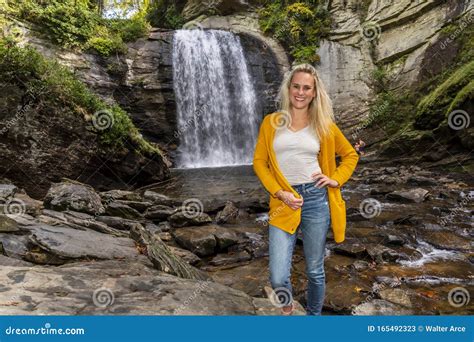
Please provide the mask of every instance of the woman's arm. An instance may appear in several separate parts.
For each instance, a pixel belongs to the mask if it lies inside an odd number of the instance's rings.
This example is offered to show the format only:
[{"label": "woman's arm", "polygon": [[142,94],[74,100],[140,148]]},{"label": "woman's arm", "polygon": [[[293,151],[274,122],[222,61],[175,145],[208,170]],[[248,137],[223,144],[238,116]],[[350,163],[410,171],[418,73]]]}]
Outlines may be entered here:
[{"label": "woman's arm", "polygon": [[338,182],[340,184],[336,187],[340,187],[349,180],[351,176],[354,171],[359,159],[359,156],[349,141],[345,137],[336,124],[334,124],[335,142],[335,151],[337,155],[341,156],[341,162],[334,172],[330,177],[332,179]]},{"label": "woman's arm", "polygon": [[275,198],[277,192],[282,189],[271,172],[268,165],[269,159],[269,152],[267,148],[265,131],[264,126],[265,119],[260,126],[259,134],[256,145],[254,154],[253,163],[253,169],[257,176],[260,180],[262,184],[271,195]]}]

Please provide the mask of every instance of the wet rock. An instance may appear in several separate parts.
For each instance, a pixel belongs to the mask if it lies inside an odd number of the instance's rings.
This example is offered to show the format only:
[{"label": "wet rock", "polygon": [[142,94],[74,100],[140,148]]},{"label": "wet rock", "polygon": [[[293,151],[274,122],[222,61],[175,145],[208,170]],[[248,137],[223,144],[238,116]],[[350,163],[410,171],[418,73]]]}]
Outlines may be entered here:
[{"label": "wet rock", "polygon": [[366,250],[369,256],[374,260],[379,263],[381,263],[385,261],[397,261],[400,256],[398,252],[390,248],[386,247],[382,245],[369,245]]},{"label": "wet rock", "polygon": [[128,236],[128,234],[119,230],[110,227],[103,223],[99,221],[95,220],[95,217],[85,213],[71,211],[59,212],[54,211],[45,209],[43,211],[43,215],[38,216],[38,220],[40,223],[44,223],[48,225],[63,225],[68,226],[75,229],[81,230],[85,230],[90,229],[106,234],[110,234],[119,237],[124,237]]},{"label": "wet rock", "polygon": [[[254,305],[253,298],[242,292],[211,281],[185,279],[165,274],[139,262],[111,260],[107,261],[75,263],[53,268],[49,267],[39,267],[5,266],[0,274],[0,282],[6,289],[0,292],[0,302],[4,304],[0,308],[1,315],[159,315],[255,315],[257,308],[270,306],[269,301],[264,299]],[[18,295],[21,288],[21,297]]]},{"label": "wet rock", "polygon": [[418,225],[422,223],[422,218],[413,214],[408,214],[410,215],[407,215],[396,219],[392,222],[396,225],[409,225],[413,226]]},{"label": "wet rock", "polygon": [[259,258],[264,257],[269,255],[269,252],[268,239],[264,238],[263,236],[259,234],[247,232],[243,234],[249,239],[245,242],[245,250],[246,250],[250,253],[251,253],[254,258]]},{"label": "wet rock", "polygon": [[163,221],[168,219],[168,217],[176,213],[177,211],[178,210],[171,207],[163,205],[155,205],[147,209],[144,215],[147,219],[155,221]]},{"label": "wet rock", "polygon": [[125,200],[118,200],[114,202],[116,202],[125,205],[134,209],[140,213],[141,213],[145,212],[148,208],[152,206],[152,203],[150,202],[135,201]]},{"label": "wet rock", "polygon": [[105,210],[101,202],[100,196],[96,193],[92,187],[78,182],[66,181],[65,182],[52,184],[44,199],[44,207],[50,209],[60,211],[70,210],[88,213],[93,215],[103,213]]},{"label": "wet rock", "polygon": [[416,189],[404,190],[394,191],[386,195],[386,198],[392,200],[401,202],[412,203],[419,203],[423,202],[426,198],[429,192],[429,191],[426,190],[421,188],[414,188]]},{"label": "wet rock", "polygon": [[472,251],[473,247],[472,240],[467,239],[457,235],[452,232],[444,230],[445,231],[428,231],[423,235],[423,239],[427,242],[438,248],[451,250],[466,251]]},{"label": "wet rock", "polygon": [[111,191],[107,191],[99,193],[100,196],[104,202],[104,203],[110,201],[118,200],[133,201],[141,201],[143,200],[142,196],[138,193],[132,191],[120,190],[109,190]]},{"label": "wet rock", "polygon": [[337,254],[345,255],[357,258],[361,258],[368,255],[367,254],[366,246],[361,243],[355,242],[347,242],[339,245],[336,245],[333,249],[334,253],[339,253]]},{"label": "wet rock", "polygon": [[216,221],[218,224],[229,223],[235,223],[235,221],[239,213],[239,210],[232,201],[227,201],[225,206],[223,210],[219,212],[216,216]]},{"label": "wet rock", "polygon": [[173,254],[170,248],[158,237],[156,235],[149,232],[141,225],[138,225],[131,230],[130,235],[140,246],[141,248],[146,250],[146,254],[156,269],[173,275],[188,279],[205,280],[209,279],[209,276],[204,272],[190,265],[184,260],[177,255]]},{"label": "wet rock", "polygon": [[357,271],[361,271],[366,269],[369,268],[369,263],[366,261],[360,260],[356,260],[352,265],[353,268]]},{"label": "wet rock", "polygon": [[0,233],[0,251],[5,255],[12,258],[19,259],[23,259],[28,250],[27,243],[28,245],[28,237],[23,235],[19,235]]},{"label": "wet rock", "polygon": [[258,259],[252,260],[238,267],[234,267],[233,265],[215,266],[210,265],[203,268],[209,272],[214,281],[244,292],[252,296],[261,297],[265,295],[264,288],[265,286],[270,285],[269,279],[268,262],[268,258],[260,258]]},{"label": "wet rock", "polygon": [[362,316],[379,315],[383,316],[390,315],[413,315],[414,311],[410,309],[405,308],[401,306],[382,299],[374,299],[369,302],[365,302],[361,304],[356,306],[352,311],[353,315],[364,315]]},{"label": "wet rock", "polygon": [[18,192],[18,188],[15,185],[11,184],[0,184],[0,198],[2,199],[6,199],[11,198]]},{"label": "wet rock", "polygon": [[407,179],[407,183],[412,185],[419,186],[435,186],[439,183],[432,178],[430,178],[422,176],[411,176]]},{"label": "wet rock", "polygon": [[178,256],[191,265],[196,265],[201,259],[196,255],[188,250],[177,247],[172,246],[168,246],[173,254],[174,254]]},{"label": "wet rock", "polygon": [[110,216],[118,216],[127,219],[132,219],[130,220],[142,218],[142,216],[138,211],[127,205],[119,202],[120,201],[115,201],[108,204],[108,205],[105,209],[105,213]]},{"label": "wet rock", "polygon": [[24,209],[24,213],[34,216],[38,216],[43,208],[43,202],[38,200],[33,199],[26,194],[24,193],[16,193],[14,197],[14,200],[19,201],[19,202]]},{"label": "wet rock", "polygon": [[180,227],[191,226],[202,225],[213,222],[211,218],[208,214],[199,212],[195,213],[189,213],[182,209],[171,215],[168,219],[172,227]]},{"label": "wet rock", "polygon": [[365,221],[369,219],[363,216],[362,215],[361,210],[358,208],[347,208],[346,216],[348,222],[356,222]]},{"label": "wet rock", "polygon": [[251,258],[250,254],[246,251],[239,251],[239,252],[220,254],[217,255],[209,261],[209,264],[212,265],[216,266],[232,264],[250,260]]},{"label": "wet rock", "polygon": [[[151,222],[146,222],[144,226],[147,231],[153,234],[157,234],[161,232],[166,232],[170,230],[165,228],[167,227],[161,224],[157,225]],[[164,222],[166,223],[170,224],[168,222]]]},{"label": "wet rock", "polygon": [[384,241],[386,244],[400,246],[404,245],[406,243],[406,239],[397,235],[388,234],[384,236],[385,240]]},{"label": "wet rock", "polygon": [[19,231],[18,225],[16,221],[4,215],[0,215],[0,232],[2,233],[15,232]]},{"label": "wet rock", "polygon": [[[169,222],[165,221],[164,222],[160,222],[157,227],[161,231],[169,231],[171,230],[171,226]],[[148,222],[146,226],[149,231],[149,229],[148,227],[153,224]]]},{"label": "wet rock", "polygon": [[165,195],[150,190],[146,190],[143,195],[144,199],[151,202],[155,205],[162,205],[170,207],[180,205],[181,203],[180,201],[173,199]]},{"label": "wet rock", "polygon": [[238,243],[242,241],[240,237],[230,229],[213,225],[208,226],[203,226],[179,228],[172,231],[174,237],[178,244],[187,249],[200,256],[212,255],[219,251],[225,250],[230,246]]},{"label": "wet rock", "polygon": [[206,227],[193,227],[189,228],[183,228],[177,229],[173,231],[173,235],[177,243],[184,248],[200,256],[205,256],[214,254],[216,249],[217,243],[215,236],[213,234],[214,229]]},{"label": "wet rock", "polygon": [[64,260],[73,259],[83,259],[87,258],[98,259],[112,259],[135,258],[138,254],[136,250],[135,245],[131,239],[114,237],[106,234],[99,233],[89,229],[81,230],[58,226],[39,225],[27,227],[31,232],[29,239],[32,243],[54,255]]},{"label": "wet rock", "polygon": [[172,235],[168,232],[160,232],[156,233],[161,240],[167,242],[172,241],[173,239]]},{"label": "wet rock", "polygon": [[127,231],[131,229],[135,224],[139,223],[138,221],[134,220],[130,220],[115,216],[98,216],[97,215],[96,220],[116,229],[121,230]]},{"label": "wet rock", "polygon": [[27,267],[34,266],[33,264],[26,261],[8,257],[4,255],[0,254],[0,266],[25,266]]},{"label": "wet rock", "polygon": [[384,289],[379,291],[378,294],[381,298],[382,299],[390,302],[396,304],[403,306],[407,308],[412,308],[412,303],[410,299],[410,297],[407,292],[407,290],[401,289],[393,289],[387,288],[389,289]]}]

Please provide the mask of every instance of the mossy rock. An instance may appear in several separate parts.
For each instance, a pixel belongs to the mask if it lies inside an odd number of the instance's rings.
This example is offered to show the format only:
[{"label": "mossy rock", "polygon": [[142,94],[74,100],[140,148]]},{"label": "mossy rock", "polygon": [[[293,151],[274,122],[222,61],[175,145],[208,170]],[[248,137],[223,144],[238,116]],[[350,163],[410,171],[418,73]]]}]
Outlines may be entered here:
[{"label": "mossy rock", "polygon": [[472,80],[474,76],[474,60],[455,70],[448,78],[420,101],[417,108],[417,115],[415,119],[414,127],[418,129],[433,129],[439,126],[446,118],[452,110],[460,108],[458,106],[467,99],[472,99],[474,86]]}]

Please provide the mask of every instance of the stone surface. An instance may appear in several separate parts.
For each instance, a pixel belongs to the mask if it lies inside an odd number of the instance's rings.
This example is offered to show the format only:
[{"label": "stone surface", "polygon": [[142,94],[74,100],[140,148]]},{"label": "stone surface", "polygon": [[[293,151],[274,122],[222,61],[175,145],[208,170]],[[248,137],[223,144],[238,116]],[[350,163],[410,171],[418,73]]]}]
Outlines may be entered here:
[{"label": "stone surface", "polygon": [[353,315],[362,316],[382,315],[385,316],[408,315],[413,315],[414,311],[406,308],[402,306],[394,304],[388,301],[380,299],[374,299],[369,302],[365,302],[357,306],[353,310]]},{"label": "stone surface", "polygon": [[37,226],[29,226],[28,230],[32,231],[29,237],[30,242],[58,257],[66,261],[72,259],[84,259],[88,258],[97,259],[132,259],[137,257],[138,253],[135,247],[133,240],[126,238],[113,237],[109,235],[96,232],[89,229],[81,230],[58,226],[39,225]]},{"label": "stone surface", "polygon": [[188,279],[206,280],[210,278],[206,273],[190,265],[178,255],[173,253],[173,252],[157,235],[149,232],[141,225],[137,225],[131,230],[130,235],[139,245],[141,249],[144,249],[146,254],[156,269],[177,276]]},{"label": "stone surface", "polygon": [[92,187],[76,182],[71,182],[67,181],[65,182],[53,184],[48,191],[44,199],[44,203],[45,207],[51,209],[59,211],[71,210],[75,211],[88,213],[94,215],[103,213],[105,210],[101,202],[100,196],[96,193]]},{"label": "stone surface", "polygon": [[147,219],[159,221],[163,221],[165,220],[170,216],[177,212],[177,209],[168,206],[162,205],[155,205],[151,207],[147,209],[147,210],[144,214]]},{"label": "stone surface", "polygon": [[262,299],[254,303],[253,298],[242,292],[211,281],[199,281],[180,278],[156,271],[140,262],[106,261],[70,264],[55,268],[12,266],[1,266],[0,279],[3,289],[0,293],[0,314],[5,315],[253,315],[263,311],[268,312],[271,307],[269,300]]},{"label": "stone surface", "polygon": [[219,251],[225,250],[228,247],[241,241],[241,238],[235,233],[232,230],[213,225],[208,226],[202,226],[188,227],[175,229],[171,232],[178,244],[196,254],[200,256],[212,255]]},{"label": "stone surface", "polygon": [[110,216],[116,216],[121,217],[127,219],[138,219],[142,217],[142,215],[135,209],[129,206],[128,205],[118,201],[116,201],[109,203],[105,208],[105,213]]},{"label": "stone surface", "polygon": [[386,195],[387,199],[399,201],[404,202],[408,202],[420,203],[424,201],[429,192],[430,191],[420,188],[413,188],[415,189],[405,190],[400,190],[394,191]]},{"label": "stone surface", "polygon": [[16,221],[4,215],[0,215],[0,231],[1,233],[5,233],[19,231],[18,225]]},{"label": "stone surface", "polygon": [[185,208],[180,210],[169,216],[168,220],[173,227],[181,227],[198,225],[202,225],[213,222],[212,221],[211,217],[207,214],[203,212],[187,212]]},{"label": "stone surface", "polygon": [[223,254],[219,254],[217,255],[209,261],[209,264],[215,266],[225,265],[230,264],[237,263],[250,260],[251,259],[251,255],[246,251],[241,251],[239,252]]},{"label": "stone surface", "polygon": [[216,222],[217,224],[228,223],[234,223],[239,213],[239,211],[238,207],[236,207],[234,203],[230,201],[228,201],[225,206],[223,210],[219,212],[216,216]]}]

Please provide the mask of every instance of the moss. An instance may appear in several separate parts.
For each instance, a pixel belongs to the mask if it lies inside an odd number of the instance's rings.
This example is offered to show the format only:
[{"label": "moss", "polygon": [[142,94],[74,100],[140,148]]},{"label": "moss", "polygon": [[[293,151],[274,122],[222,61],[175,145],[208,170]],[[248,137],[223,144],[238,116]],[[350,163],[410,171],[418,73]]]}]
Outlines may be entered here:
[{"label": "moss", "polygon": [[12,39],[0,39],[0,77],[6,84],[15,84],[23,88],[28,92],[38,94],[38,89],[42,89],[39,100],[53,107],[71,108],[77,115],[83,116],[90,125],[90,129],[98,134],[102,145],[111,148],[124,147],[127,141],[132,142],[138,152],[149,155],[162,154],[160,150],[144,140],[126,112],[117,105],[108,105],[94,94],[65,67],[54,61],[47,60],[33,48],[27,47],[23,48],[16,45]]},{"label": "moss", "polygon": [[180,11],[174,1],[166,0],[155,0],[147,10],[146,17],[154,27],[158,27],[172,29],[179,29],[184,25],[185,21],[180,12]]},{"label": "moss", "polygon": [[329,13],[322,7],[320,1],[307,0],[305,1],[287,1],[283,2],[263,1],[263,6],[258,10],[260,27],[264,33],[271,35],[276,39],[290,52],[290,56],[297,62],[305,62],[314,63],[319,61],[319,57],[316,52],[319,46],[320,39],[328,34],[331,24]]},{"label": "moss", "polygon": [[150,26],[140,14],[130,19],[106,19],[101,17],[96,8],[90,6],[89,1],[67,0],[52,0],[48,1],[34,0],[25,0],[20,2],[14,1],[9,1],[8,13],[16,18],[37,24],[48,39],[59,46],[81,50],[86,49],[91,49],[102,55],[107,56],[113,53],[122,53],[126,51],[125,43],[146,35]]},{"label": "moss", "polygon": [[417,115],[415,121],[415,127],[432,129],[437,127],[443,120],[450,111],[448,110],[455,107],[456,103],[459,103],[460,99],[470,95],[468,92],[472,90],[472,86],[468,87],[470,82],[474,76],[474,60],[469,63],[464,65],[456,70],[443,82],[421,100],[417,107]]},{"label": "moss", "polygon": [[460,90],[452,101],[449,107],[446,112],[446,117],[453,111],[459,107],[464,103],[469,100],[474,100],[474,80],[473,80]]}]

